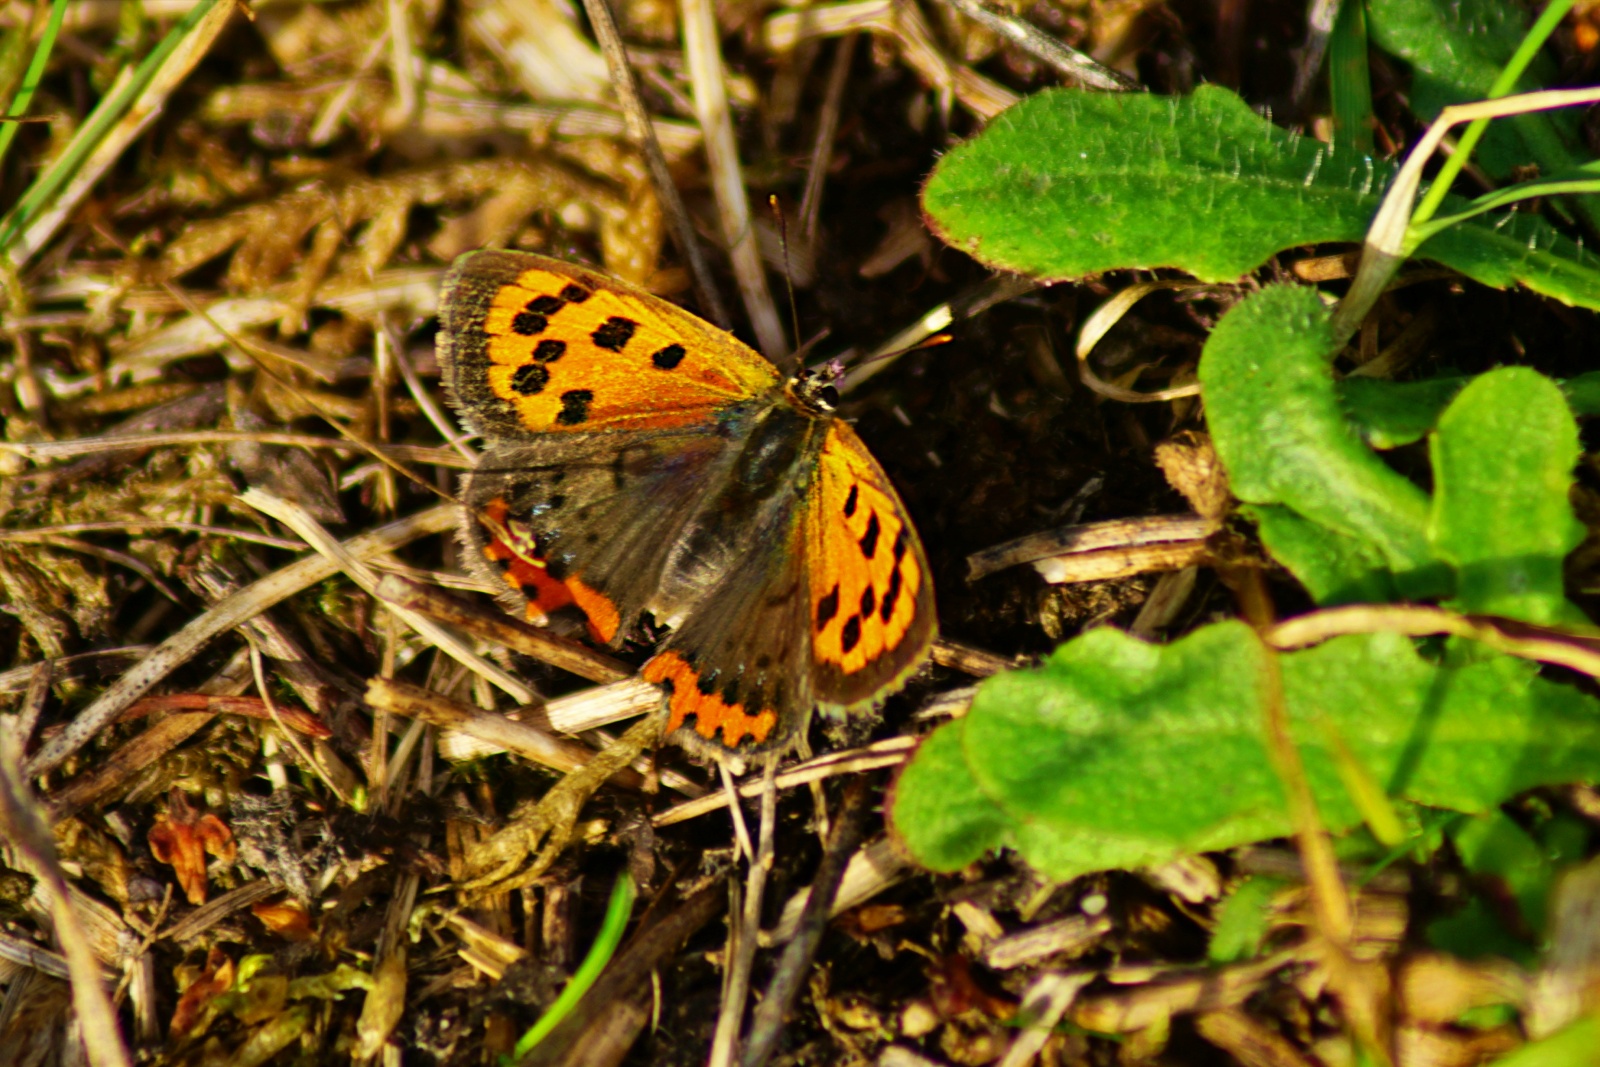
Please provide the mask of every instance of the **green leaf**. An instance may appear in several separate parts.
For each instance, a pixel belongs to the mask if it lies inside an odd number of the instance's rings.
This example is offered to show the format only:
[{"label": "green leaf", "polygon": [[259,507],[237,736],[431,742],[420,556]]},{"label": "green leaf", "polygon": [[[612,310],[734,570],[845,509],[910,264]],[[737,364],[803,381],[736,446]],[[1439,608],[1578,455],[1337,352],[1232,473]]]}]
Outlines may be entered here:
[{"label": "green leaf", "polygon": [[1556,874],[1556,868],[1539,843],[1499,809],[1461,821],[1450,829],[1450,836],[1465,867],[1475,874],[1497,878],[1516,902],[1528,929],[1537,932],[1545,929],[1547,904]]},{"label": "green leaf", "polygon": [[1600,1017],[1588,1015],[1550,1036],[1527,1044],[1504,1057],[1494,1061],[1493,1067],[1595,1067],[1600,1064]]},{"label": "green leaf", "polygon": [[1329,93],[1334,119],[1336,145],[1367,155],[1374,152],[1372,89],[1368,55],[1369,49],[1365,2],[1342,3],[1329,41],[1327,63],[1329,79]]},{"label": "green leaf", "polygon": [[1047,279],[1073,278],[1114,269],[1176,267],[1210,282],[1232,281],[1286,247],[1315,242],[1360,240],[1376,206],[1376,194],[1393,168],[1280,130],[1225,89],[1204,85],[1185,98],[1052,90],[1033,95],[1000,115],[978,136],[943,157],[924,191],[924,206],[936,234],[987,264]]},{"label": "green leaf", "polygon": [[[966,719],[935,731],[902,774],[893,799],[892,823],[922,864],[946,871],[969,863],[984,849],[1010,844],[1050,878],[1064,879],[1093,869],[1147,867],[1183,851],[1225,848],[1290,832],[1281,787],[1262,742],[1261,644],[1244,624],[1226,621],[1162,647],[1107,629],[1092,631],[1060,647],[1041,669],[1000,674],[983,685]],[[1588,777],[1600,755],[1600,706],[1578,691],[1542,680],[1529,663],[1494,654],[1459,667],[1440,667],[1421,658],[1403,636],[1379,634],[1346,637],[1280,658],[1285,704],[1324,823],[1337,832],[1358,824],[1361,812],[1343,789],[1332,737],[1395,799],[1456,811],[1480,813],[1526,788]]]},{"label": "green leaf", "polygon": [[[1404,382],[1352,376],[1341,380],[1337,386],[1347,417],[1370,446],[1376,449],[1390,449],[1417,442],[1433,430],[1445,408],[1472,379],[1462,377],[1443,377]],[[1589,372],[1558,383],[1574,415],[1581,417],[1600,415],[1600,372]]]},{"label": "green leaf", "polygon": [[[1409,62],[1414,69],[1409,103],[1423,122],[1431,122],[1445,106],[1483,100],[1529,29],[1523,7],[1501,0],[1373,0],[1370,4],[1370,36],[1381,48]],[[1514,167],[1536,162],[1546,174],[1565,169],[1577,161],[1572,150],[1578,143],[1579,111],[1566,110],[1529,113],[1491,122],[1475,158],[1496,178],[1510,178]],[[1554,63],[1542,55],[1534,60],[1519,82],[1516,91],[1529,91],[1557,84],[1558,74]]]},{"label": "green leaf", "polygon": [[1240,499],[1253,504],[1279,504],[1329,530],[1375,549],[1395,576],[1400,590],[1413,598],[1440,589],[1442,580],[1425,540],[1429,500],[1422,490],[1385,465],[1351,430],[1332,379],[1331,364],[1335,349],[1327,314],[1313,289],[1275,285],[1250,296],[1223,316],[1205,346],[1198,371],[1215,446],[1228,471],[1231,487]]},{"label": "green leaf", "polygon": [[967,765],[962,735],[965,719],[958,719],[937,729],[923,741],[894,784],[890,806],[894,827],[903,841],[926,866],[939,870],[956,870],[979,859],[987,851],[1015,837],[1016,824],[979,789]]},{"label": "green leaf", "polygon": [[1286,831],[1283,796],[1259,736],[1256,692],[1262,672],[1262,646],[1244,624],[1233,622],[1208,627],[1162,648],[1109,629],[1094,630],[1060,647],[1041,671],[1013,671],[984,683],[966,719],[962,745],[975,783],[1016,824],[1015,843],[1034,866],[1058,879],[1093,869],[1143,866],[1164,861],[1182,849],[1202,850],[1275,836]]},{"label": "green leaf", "polygon": [[1347,416],[1369,446],[1378,449],[1391,449],[1416,442],[1431,432],[1444,409],[1466,385],[1469,379],[1461,377],[1443,377],[1404,383],[1365,377],[1347,377],[1336,385]]},{"label": "green leaf", "polygon": [[[1540,217],[1514,211],[1478,217],[1435,235],[1421,245],[1416,258],[1435,260],[1485,285],[1503,290],[1519,284],[1570,305],[1600,309],[1600,272],[1594,255],[1554,229]],[[1458,211],[1465,206],[1453,196],[1446,200],[1447,210]]]},{"label": "green leaf", "polygon": [[1567,380],[1561,384],[1574,414],[1580,417],[1600,415],[1600,372],[1589,372]]},{"label": "green leaf", "polygon": [[1208,960],[1214,964],[1226,964],[1252,959],[1259,955],[1273,920],[1272,901],[1278,891],[1287,887],[1288,883],[1273,878],[1251,877],[1240,882],[1217,906],[1216,924],[1207,947]]},{"label": "green leaf", "polygon": [[1256,522],[1258,535],[1271,557],[1290,571],[1303,584],[1319,607],[1355,603],[1382,603],[1397,599],[1393,578],[1380,553],[1368,543],[1323,527],[1286,507],[1275,505],[1252,505],[1240,510]]},{"label": "green leaf", "polygon": [[1585,529],[1572,513],[1569,495],[1580,450],[1577,427],[1559,385],[1528,368],[1506,367],[1479,376],[1460,393],[1442,415],[1430,445],[1435,485],[1429,534],[1435,553],[1457,569],[1457,606],[1465,612],[1500,615],[1538,624],[1583,624],[1588,620],[1564,597],[1563,560],[1583,539]]},{"label": "green leaf", "polygon": [[[1311,243],[1362,240],[1393,166],[1288,133],[1255,113],[1230,91],[1204,85],[1188,97],[1054,90],[1033,95],[995,118],[981,134],[951,151],[938,163],[922,197],[929,224],[943,239],[990,266],[1048,280],[1071,279],[1115,269],[1173,267],[1210,282],[1234,281],[1283,249]],[[1419,253],[1501,289],[1518,283],[1571,304],[1600,308],[1600,262],[1534,215],[1505,212],[1473,219],[1433,237]],[[1466,202],[1453,198],[1448,210],[1464,210]]]}]

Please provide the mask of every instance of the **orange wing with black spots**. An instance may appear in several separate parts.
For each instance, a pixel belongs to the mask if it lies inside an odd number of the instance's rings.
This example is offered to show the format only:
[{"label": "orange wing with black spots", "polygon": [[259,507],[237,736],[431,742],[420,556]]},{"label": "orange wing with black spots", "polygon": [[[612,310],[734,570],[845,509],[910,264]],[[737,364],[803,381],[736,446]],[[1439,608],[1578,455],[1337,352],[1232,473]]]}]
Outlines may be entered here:
[{"label": "orange wing with black spots", "polygon": [[733,337],[667,302],[580,267],[530,254],[489,250],[461,256],[446,276],[441,295],[441,361],[455,405],[473,429],[488,437],[512,438],[547,432],[671,429],[706,423],[722,408],[774,389],[781,382],[774,366]]},{"label": "orange wing with black spots", "polygon": [[924,550],[901,502],[886,475],[848,424],[834,419],[829,427],[808,499],[804,536],[807,542],[808,594],[816,696],[821,703],[842,708],[854,707],[898,686],[925,659],[933,638],[935,617],[931,582]]}]

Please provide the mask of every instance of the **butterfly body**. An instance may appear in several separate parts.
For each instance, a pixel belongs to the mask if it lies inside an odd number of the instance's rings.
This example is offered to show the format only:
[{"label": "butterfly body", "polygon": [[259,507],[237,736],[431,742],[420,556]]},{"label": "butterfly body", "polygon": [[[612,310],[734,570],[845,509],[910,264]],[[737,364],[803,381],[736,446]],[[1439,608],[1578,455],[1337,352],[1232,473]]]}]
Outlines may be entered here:
[{"label": "butterfly body", "polygon": [[446,278],[441,302],[440,361],[449,394],[467,426],[485,437],[486,450],[463,484],[464,531],[469,559],[534,619],[576,609],[597,641],[616,645],[646,613],[673,631],[640,673],[668,689],[673,735],[695,749],[749,753],[788,747],[803,731],[812,710],[855,711],[898,687],[925,658],[935,630],[932,592],[922,548],[895,490],[849,425],[832,414],[828,381],[804,376],[787,381],[758,353],[677,307],[602,274],[532,254],[486,250],[461,257]]}]

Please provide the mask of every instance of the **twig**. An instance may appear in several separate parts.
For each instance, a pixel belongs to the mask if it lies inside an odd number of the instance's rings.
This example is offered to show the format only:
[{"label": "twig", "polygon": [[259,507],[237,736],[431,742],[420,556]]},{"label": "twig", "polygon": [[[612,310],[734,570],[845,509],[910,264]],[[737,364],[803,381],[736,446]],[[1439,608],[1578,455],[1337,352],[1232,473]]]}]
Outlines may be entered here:
[{"label": "twig", "polygon": [[16,454],[37,463],[106,452],[123,452],[167,446],[188,446],[239,442],[305,448],[321,448],[342,451],[375,450],[395,459],[467,470],[472,464],[451,449],[409,445],[361,445],[344,440],[316,435],[277,432],[200,430],[177,432],[98,436],[65,441],[29,443],[0,442],[0,453]]},{"label": "twig", "polygon": [[[71,722],[64,731],[29,760],[26,769],[30,777],[49,772],[80,748],[124,709],[196,653],[212,638],[228,631],[300,591],[337,573],[338,567],[322,557],[306,558],[258,581],[213,606],[158,646],[149,656],[119,678]],[[351,540],[344,549],[358,560],[388,552],[413,540],[453,528],[457,520],[455,505],[442,505]]]},{"label": "twig", "polygon": [[1202,541],[1216,530],[1218,523],[1199,515],[1169,515],[1112,520],[1074,525],[1028,535],[970,554],[967,559],[970,582],[1013,566],[1047,560],[1057,557],[1106,549],[1129,549],[1156,544]]},{"label": "twig", "polygon": [[598,683],[616,682],[633,676],[633,670],[615,658],[517,619],[498,609],[491,614],[475,611],[474,607],[427,585],[390,574],[383,577],[378,583],[375,594],[383,602],[416,612]]},{"label": "twig", "polygon": [[50,689],[55,669],[55,661],[47,658],[34,665],[22,707],[10,728],[16,739],[19,751],[25,751],[30,737],[36,727],[50,693]]},{"label": "twig", "polygon": [[131,1067],[131,1059],[122,1039],[115,1012],[102,981],[101,969],[73,905],[69,886],[58,863],[52,837],[35,800],[28,794],[20,768],[20,743],[13,734],[0,734],[0,825],[9,844],[22,857],[47,889],[52,922],[71,975],[72,1000],[89,1061],[93,1067]]},{"label": "twig", "polygon": [[[369,680],[366,701],[371,707],[423,722],[443,730],[457,731],[485,741],[497,748],[564,773],[569,773],[586,765],[595,753],[581,744],[556,737],[533,726],[450,699],[432,691],[391,679],[376,677]],[[636,771],[624,768],[613,775],[613,781],[629,788],[643,788],[643,779]]]},{"label": "twig", "polygon": [[[775,786],[784,789],[843,774],[856,774],[883,767],[896,766],[903,762],[918,742],[913,736],[887,739],[861,749],[826,754],[789,769],[775,777]],[[660,813],[651,820],[659,828],[711,813],[729,805],[733,793],[725,790],[688,801]],[[751,796],[759,794],[764,787],[763,783],[750,783],[737,789],[738,795]]]},{"label": "twig", "polygon": [[708,1067],[730,1067],[734,1060],[750,987],[750,981],[760,930],[760,918],[766,880],[774,862],[776,794],[775,779],[776,759],[769,758],[763,770],[760,836],[757,853],[749,867],[742,916],[730,916],[730,945],[726,961],[727,972]]},{"label": "twig", "polygon": [[610,71],[612,83],[622,109],[627,137],[644,156],[656,195],[669,222],[678,251],[688,265],[702,316],[725,329],[731,328],[732,319],[721,297],[685,206],[672,178],[638,88],[638,84],[607,0],[584,0],[584,7]]},{"label": "twig", "polygon": [[1460,615],[1442,608],[1423,605],[1352,605],[1313,612],[1280,622],[1265,634],[1266,641],[1281,651],[1310,646],[1346,634],[1387,632],[1419,637],[1446,633],[1476,641],[1505,654],[1565,667],[1592,677],[1600,677],[1600,644],[1594,635],[1564,633],[1559,630],[1533,627],[1512,620]]},{"label": "twig", "polygon": [[826,927],[831,907],[851,855],[862,838],[863,822],[869,790],[866,778],[856,777],[847,788],[794,937],[783,950],[765,996],[755,1011],[741,1067],[765,1067],[781,1034],[785,1016],[792,1007],[807,975]]},{"label": "twig", "polygon": [[731,773],[725,764],[718,762],[718,772],[724,787],[723,799],[729,808],[738,850],[748,864],[754,861],[754,850],[742,809],[738,802],[738,794]]},{"label": "twig", "polygon": [[771,293],[754,231],[725,88],[725,75],[711,0],[680,0],[683,42],[696,112],[702,130],[723,240],[727,246],[745,308],[761,350],[788,374],[789,345]]},{"label": "twig", "polygon": [[978,0],[940,0],[949,6],[1054,68],[1064,76],[1088,88],[1118,91],[1132,91],[1140,88],[1137,82],[1101,64],[1088,55],[1070,47],[1019,17],[990,10]]},{"label": "twig", "polygon": [[814,246],[823,192],[837,134],[843,99],[859,34],[849,34],[841,39],[836,49],[814,142],[799,214],[802,238],[808,250]]},{"label": "twig", "polygon": [[[240,502],[284,523],[376,600],[378,576],[370,567],[350,553],[303,509],[257,488],[251,488],[237,498]],[[537,694],[517,678],[473,652],[464,640],[425,617],[395,605],[386,603],[387,608],[424,638],[501,689],[521,704],[534,703],[538,698]]]}]

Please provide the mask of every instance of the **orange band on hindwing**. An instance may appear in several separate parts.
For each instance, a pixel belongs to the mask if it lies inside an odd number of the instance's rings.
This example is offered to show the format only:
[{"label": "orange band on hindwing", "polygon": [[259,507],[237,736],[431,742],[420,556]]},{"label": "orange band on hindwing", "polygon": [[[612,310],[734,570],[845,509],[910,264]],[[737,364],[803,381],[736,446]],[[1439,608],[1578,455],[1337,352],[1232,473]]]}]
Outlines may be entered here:
[{"label": "orange band on hindwing", "polygon": [[694,718],[693,731],[707,741],[716,741],[721,731],[720,744],[730,749],[736,749],[747,741],[759,745],[765,742],[777,724],[778,714],[768,707],[753,715],[748,714],[742,703],[726,703],[719,694],[702,692],[700,673],[676,651],[666,650],[649,660],[640,671],[645,680],[666,686],[670,690],[668,733],[687,725],[690,717]]},{"label": "orange band on hindwing", "polygon": [[551,574],[539,551],[535,538],[525,525],[511,518],[507,501],[497,497],[486,503],[474,517],[485,534],[483,552],[485,559],[495,566],[509,586],[527,599],[526,615],[530,622],[543,626],[551,614],[565,607],[575,606],[584,613],[592,639],[602,643],[612,642],[619,628],[620,617],[615,603],[576,577],[558,579]]}]

